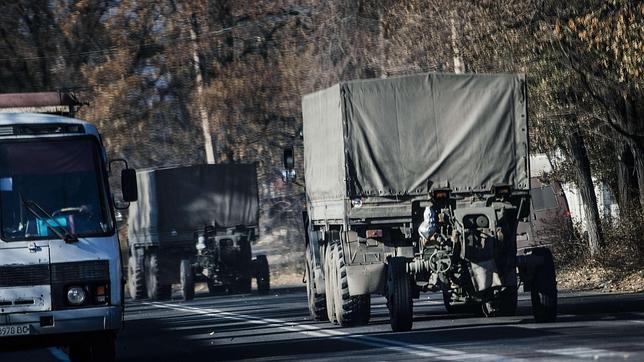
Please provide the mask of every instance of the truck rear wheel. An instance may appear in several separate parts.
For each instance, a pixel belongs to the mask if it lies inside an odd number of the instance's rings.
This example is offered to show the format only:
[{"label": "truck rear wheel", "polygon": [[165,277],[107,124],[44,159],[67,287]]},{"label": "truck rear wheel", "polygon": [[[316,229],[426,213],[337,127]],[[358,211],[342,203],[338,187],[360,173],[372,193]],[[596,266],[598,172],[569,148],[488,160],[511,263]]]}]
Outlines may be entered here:
[{"label": "truck rear wheel", "polygon": [[334,255],[333,258],[335,269],[331,271],[334,273],[334,298],[336,319],[340,325],[344,327],[349,326],[354,326],[368,324],[370,317],[370,295],[351,296],[349,292],[348,285],[347,270],[343,254],[343,250],[341,241],[336,241],[332,251]]},{"label": "truck rear wheel", "polygon": [[531,298],[533,315],[537,323],[546,323],[555,321],[557,312],[557,287],[555,269],[552,254],[548,248],[539,248],[532,251],[532,254],[542,256],[543,258],[543,264],[536,268],[532,281],[531,290]]},{"label": "truck rear wheel", "polygon": [[406,268],[407,260],[403,257],[390,257],[387,269],[387,305],[389,309],[391,327],[393,331],[398,332],[411,330],[413,322],[413,308],[411,280]]},{"label": "truck rear wheel", "polygon": [[129,294],[132,299],[136,300],[140,300],[146,297],[145,277],[144,266],[144,262],[143,257],[139,257],[135,254],[128,257],[128,278],[127,285]]},{"label": "truck rear wheel", "polygon": [[334,270],[331,266],[334,264],[332,248],[333,250],[333,244],[329,242],[324,248],[325,252],[324,264],[325,284],[326,306],[327,315],[327,319],[332,323],[337,324],[337,320],[335,310],[335,304],[334,300],[335,290],[335,273],[331,272]]},{"label": "truck rear wheel", "polygon": [[306,251],[305,268],[305,278],[309,311],[311,316],[315,320],[320,321],[327,320],[328,318],[326,310],[326,299],[324,294],[318,294],[316,289],[314,277],[313,253],[310,245],[307,245]]},{"label": "truck rear wheel", "polygon": [[194,299],[195,287],[194,278],[194,274],[192,270],[192,266],[189,260],[183,259],[180,263],[180,282],[182,298],[185,300],[190,300]]},{"label": "truck rear wheel", "polygon": [[270,275],[269,266],[266,255],[258,255],[255,260],[256,270],[256,279],[257,289],[259,294],[267,294],[270,289]]},{"label": "truck rear wheel", "polygon": [[146,252],[145,257],[145,284],[147,288],[147,297],[154,300],[167,299],[171,298],[171,285],[161,284],[159,262],[158,257],[156,252],[152,251],[150,252]]}]

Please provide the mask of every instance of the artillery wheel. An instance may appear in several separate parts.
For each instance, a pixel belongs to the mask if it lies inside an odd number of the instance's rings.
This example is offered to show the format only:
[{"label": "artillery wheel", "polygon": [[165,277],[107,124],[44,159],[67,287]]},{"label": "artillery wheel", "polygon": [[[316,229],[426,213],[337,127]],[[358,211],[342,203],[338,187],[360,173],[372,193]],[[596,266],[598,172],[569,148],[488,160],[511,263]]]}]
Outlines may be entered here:
[{"label": "artillery wheel", "polygon": [[390,257],[387,269],[387,305],[389,310],[391,327],[393,331],[398,332],[411,330],[413,322],[413,312],[412,289],[411,280],[406,268],[407,260],[403,257]]},{"label": "artillery wheel", "polygon": [[543,257],[543,264],[536,268],[534,276],[532,280],[531,290],[532,312],[537,323],[555,322],[557,313],[557,285],[553,257],[549,249],[545,248],[533,249],[533,255],[539,255]]}]

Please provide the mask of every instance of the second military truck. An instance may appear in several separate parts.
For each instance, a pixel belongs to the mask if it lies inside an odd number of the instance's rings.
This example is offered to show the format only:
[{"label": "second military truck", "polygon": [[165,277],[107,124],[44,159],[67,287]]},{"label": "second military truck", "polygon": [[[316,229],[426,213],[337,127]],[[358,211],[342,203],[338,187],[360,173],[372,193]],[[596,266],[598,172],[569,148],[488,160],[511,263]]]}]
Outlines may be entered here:
[{"label": "second military truck", "polygon": [[[307,209],[304,219],[306,230],[306,278],[310,313],[317,320],[328,319],[343,326],[366,324],[370,317],[370,294],[378,293],[386,296],[393,331],[411,330],[413,318],[413,298],[426,291],[441,291],[448,311],[479,311],[489,316],[514,314],[516,309],[519,280],[532,292],[533,314],[538,322],[555,320],[557,291],[552,257],[547,248],[536,248],[517,258],[516,233],[518,222],[530,216],[527,93],[524,75],[488,75],[420,74],[394,78],[343,82],[327,89],[304,96],[302,100],[305,174]],[[285,150],[285,176],[293,173],[292,149]]]},{"label": "second military truck", "polygon": [[266,257],[262,254],[253,259],[251,245],[258,235],[259,208],[256,169],[255,164],[203,164],[190,166],[139,171],[137,176],[139,201],[131,206],[128,221],[128,289],[132,298],[168,299],[171,295],[172,283],[180,283],[182,296],[186,299],[192,299],[194,295],[194,282],[206,282],[209,291],[250,292],[252,277],[256,278],[258,291],[263,294],[269,290],[269,269]]}]

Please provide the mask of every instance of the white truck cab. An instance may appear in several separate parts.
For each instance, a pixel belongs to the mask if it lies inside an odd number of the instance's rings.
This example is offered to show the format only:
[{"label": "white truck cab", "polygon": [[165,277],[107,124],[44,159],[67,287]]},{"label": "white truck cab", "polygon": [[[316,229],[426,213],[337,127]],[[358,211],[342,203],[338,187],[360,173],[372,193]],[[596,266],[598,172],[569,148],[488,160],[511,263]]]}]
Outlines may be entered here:
[{"label": "white truck cab", "polygon": [[[114,211],[115,207],[108,180],[109,163],[97,129],[90,123],[63,116],[31,113],[0,113],[0,349],[55,345],[67,346],[72,360],[113,360],[115,356],[115,337],[122,325],[124,302],[120,252]],[[124,201],[136,201],[136,181],[134,172],[126,167],[121,176]]]}]

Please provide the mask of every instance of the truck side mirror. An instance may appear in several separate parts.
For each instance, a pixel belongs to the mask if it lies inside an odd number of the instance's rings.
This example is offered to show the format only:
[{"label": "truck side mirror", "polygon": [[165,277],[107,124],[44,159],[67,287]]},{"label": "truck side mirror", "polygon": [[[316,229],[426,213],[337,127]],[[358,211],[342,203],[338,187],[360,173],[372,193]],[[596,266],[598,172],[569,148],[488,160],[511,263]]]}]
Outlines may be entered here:
[{"label": "truck side mirror", "polygon": [[123,200],[127,202],[133,202],[137,201],[138,197],[138,192],[136,172],[134,169],[126,168],[121,171],[121,180],[122,192]]},{"label": "truck side mirror", "polygon": [[296,179],[295,164],[293,147],[291,146],[284,149],[283,154],[283,165],[284,169],[282,171],[282,178],[284,182],[294,182]]}]

